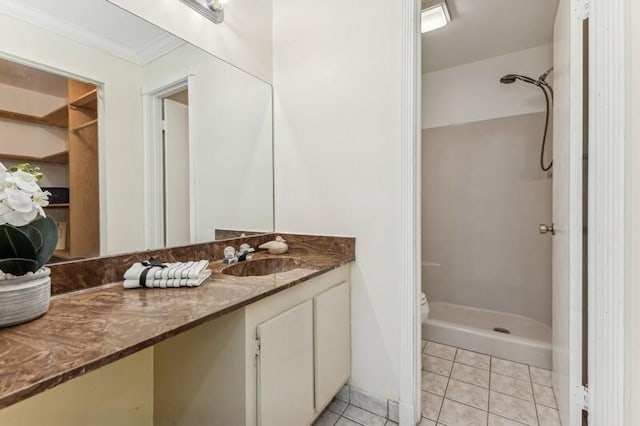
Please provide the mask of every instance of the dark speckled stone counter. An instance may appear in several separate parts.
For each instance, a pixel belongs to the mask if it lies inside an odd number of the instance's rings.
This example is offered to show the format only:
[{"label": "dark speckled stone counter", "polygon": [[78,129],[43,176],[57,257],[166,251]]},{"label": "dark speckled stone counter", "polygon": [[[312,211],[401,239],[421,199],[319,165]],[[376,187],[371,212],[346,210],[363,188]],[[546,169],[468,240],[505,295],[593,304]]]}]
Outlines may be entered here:
[{"label": "dark speckled stone counter", "polygon": [[[220,273],[225,266],[220,259],[223,248],[228,245],[238,246],[244,241],[254,246],[273,239],[276,233],[181,247],[51,265],[53,294],[49,313],[32,322],[0,330],[0,408],[8,406],[90,371],[111,363],[205,322],[221,316],[355,260],[355,238],[327,237],[281,234],[290,244],[289,252],[282,256],[272,256],[265,252],[258,252],[254,258],[271,257],[299,257],[299,267],[286,272],[256,277],[236,277]],[[122,275],[132,262],[145,259],[151,255],[162,261],[197,259],[209,259],[212,276],[198,288],[123,290]]]}]

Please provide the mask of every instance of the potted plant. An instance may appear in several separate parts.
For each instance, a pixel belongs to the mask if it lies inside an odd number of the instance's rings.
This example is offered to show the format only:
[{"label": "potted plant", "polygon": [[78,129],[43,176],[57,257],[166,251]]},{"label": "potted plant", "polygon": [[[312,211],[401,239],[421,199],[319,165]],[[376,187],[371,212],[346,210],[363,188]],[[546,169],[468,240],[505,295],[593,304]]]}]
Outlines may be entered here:
[{"label": "potted plant", "polygon": [[39,168],[32,168],[26,163],[7,169],[0,162],[0,328],[25,322],[41,316],[48,310],[50,294],[50,270],[43,266],[51,259],[57,243],[57,226],[51,218],[46,217],[43,207],[48,205],[48,192],[43,192],[37,182],[42,177]]}]

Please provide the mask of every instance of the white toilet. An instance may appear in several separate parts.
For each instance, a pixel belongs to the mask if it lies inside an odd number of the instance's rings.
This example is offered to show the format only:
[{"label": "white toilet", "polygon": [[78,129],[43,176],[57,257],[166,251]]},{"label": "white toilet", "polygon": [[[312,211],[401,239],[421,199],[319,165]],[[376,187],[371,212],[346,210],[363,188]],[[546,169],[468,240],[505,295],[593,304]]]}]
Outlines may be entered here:
[{"label": "white toilet", "polygon": [[421,323],[424,323],[428,316],[429,312],[429,307],[428,305],[426,296],[424,292],[422,292],[420,301],[421,305]]}]

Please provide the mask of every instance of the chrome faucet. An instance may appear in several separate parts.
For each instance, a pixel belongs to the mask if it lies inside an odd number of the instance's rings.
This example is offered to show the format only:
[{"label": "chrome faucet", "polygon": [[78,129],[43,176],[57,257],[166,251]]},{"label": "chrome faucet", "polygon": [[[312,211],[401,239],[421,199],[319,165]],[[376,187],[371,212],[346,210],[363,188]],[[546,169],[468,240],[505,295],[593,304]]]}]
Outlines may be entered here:
[{"label": "chrome faucet", "polygon": [[222,262],[226,264],[231,264],[245,261],[251,259],[251,253],[255,252],[255,249],[248,244],[245,243],[240,246],[238,250],[231,246],[229,246],[224,249],[224,254],[225,258]]}]

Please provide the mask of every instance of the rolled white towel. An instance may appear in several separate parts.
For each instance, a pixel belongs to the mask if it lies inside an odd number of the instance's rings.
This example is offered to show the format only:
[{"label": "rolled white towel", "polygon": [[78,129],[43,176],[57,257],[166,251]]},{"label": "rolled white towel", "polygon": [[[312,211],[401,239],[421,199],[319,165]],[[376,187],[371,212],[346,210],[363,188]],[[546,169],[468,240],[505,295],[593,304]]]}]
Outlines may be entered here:
[{"label": "rolled white towel", "polygon": [[141,282],[141,277],[147,271],[144,279],[145,287],[151,288],[192,287],[199,286],[203,282],[211,275],[211,271],[207,269],[209,262],[205,260],[188,262],[179,262],[162,264],[152,259],[147,262],[138,262],[131,266],[124,274],[124,288],[135,288],[142,287]]},{"label": "rolled white towel", "polygon": [[[166,288],[189,287],[196,287],[201,285],[211,274],[211,270],[205,270],[197,278],[173,279],[164,279],[146,280],[146,288]],[[125,280],[123,284],[124,288],[140,288],[141,286],[139,280]]]}]

